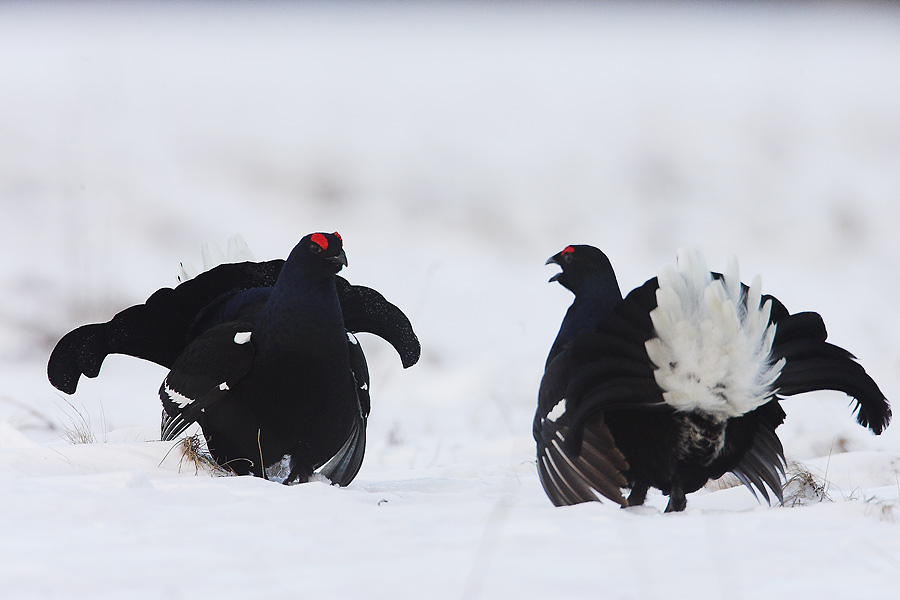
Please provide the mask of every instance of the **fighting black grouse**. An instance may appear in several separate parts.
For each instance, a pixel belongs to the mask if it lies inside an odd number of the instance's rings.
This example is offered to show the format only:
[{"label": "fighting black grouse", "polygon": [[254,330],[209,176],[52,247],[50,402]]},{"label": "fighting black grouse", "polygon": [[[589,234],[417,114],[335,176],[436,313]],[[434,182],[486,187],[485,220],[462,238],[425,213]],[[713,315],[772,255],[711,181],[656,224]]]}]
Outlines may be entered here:
[{"label": "fighting black grouse", "polygon": [[74,394],[80,376],[96,377],[107,354],[116,353],[147,359],[170,369],[159,391],[163,406],[162,440],[174,439],[193,423],[199,423],[211,454],[218,464],[240,474],[270,476],[288,483],[305,482],[316,472],[343,486],[357,475],[364,455],[366,422],[370,407],[368,371],[365,356],[354,333],[369,332],[386,339],[397,351],[405,368],[418,362],[420,345],[405,314],[373,289],[350,284],[336,274],[348,263],[339,234],[315,233],[303,237],[286,260],[222,264],[174,287],[157,290],[144,304],[128,307],[107,322],[82,326],[63,336],[52,353],[47,367],[50,382],[64,393]]},{"label": "fighting black grouse", "polygon": [[740,282],[734,260],[724,274],[710,272],[696,251],[680,251],[677,263],[622,298],[613,268],[604,253],[590,245],[569,246],[546,262],[558,264],[563,270],[553,278],[576,295],[547,358],[534,423],[539,478],[551,501],[558,506],[608,498],[624,506],[641,505],[651,486],[669,497],[666,512],[684,510],[687,494],[730,471],[753,492],[769,500],[768,488],[781,501],[785,462],[782,445],[775,432],[786,416],[779,403],[783,396],[824,389],[842,391],[856,400],[857,422],[879,435],[890,422],[891,413],[887,399],[851,353],[826,341],[827,334],[821,315],[811,312],[791,313],[774,297],[762,294],[758,276],[749,287]]}]

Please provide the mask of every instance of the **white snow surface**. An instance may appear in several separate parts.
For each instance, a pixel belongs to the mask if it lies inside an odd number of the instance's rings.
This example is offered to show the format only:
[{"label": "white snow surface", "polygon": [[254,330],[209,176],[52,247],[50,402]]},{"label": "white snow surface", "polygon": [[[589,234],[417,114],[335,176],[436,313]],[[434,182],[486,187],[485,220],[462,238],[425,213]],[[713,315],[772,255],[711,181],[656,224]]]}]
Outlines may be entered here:
[{"label": "white snow surface", "polygon": [[[716,271],[733,255],[791,310],[821,312],[834,342],[853,351],[890,399],[900,397],[900,240],[900,15],[895,4],[837,3],[673,7],[661,4],[389,4],[67,4],[0,3],[0,427],[0,598],[769,598],[896,597],[900,564],[900,435],[896,426],[878,438],[855,424],[847,397],[823,392],[787,400],[788,421],[779,430],[788,458],[814,473],[828,500],[813,489],[784,507],[759,505],[745,487],[712,486],[689,496],[685,514],[662,515],[665,497],[651,493],[646,507],[623,510],[603,503],[555,509],[537,480],[530,424],[545,357],[572,296],[548,280],[544,260],[568,244],[591,243],[609,254],[624,291],[644,283],[683,246],[699,246]],[[108,358],[100,375],[67,398],[45,380],[46,359],[57,339],[76,326],[102,320],[176,282],[180,260],[198,260],[202,242],[242,234],[258,259],[283,258],[306,232],[340,230],[351,265],[341,275],[377,289],[409,315],[424,347],[420,363],[405,372],[388,344],[361,334],[373,381],[366,462],[347,489],[316,482],[290,488],[259,479],[214,476],[183,461],[173,443],[158,442],[162,367],[118,355]]]}]

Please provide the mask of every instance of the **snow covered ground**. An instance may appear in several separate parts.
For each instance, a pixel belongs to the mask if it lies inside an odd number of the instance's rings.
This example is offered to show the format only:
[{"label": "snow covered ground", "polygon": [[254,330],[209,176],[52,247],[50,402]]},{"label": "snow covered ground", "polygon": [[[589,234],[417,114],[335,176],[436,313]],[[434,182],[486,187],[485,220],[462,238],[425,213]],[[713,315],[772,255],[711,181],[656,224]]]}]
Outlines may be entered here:
[{"label": "snow covered ground", "polygon": [[[683,245],[699,245],[714,269],[736,253],[746,279],[761,272],[765,288],[792,309],[822,312],[834,342],[853,350],[890,399],[900,398],[900,240],[900,15],[894,4],[832,3],[778,9],[772,5],[676,9],[658,5],[355,6],[191,5],[180,8],[0,3],[0,598],[538,598],[896,597],[900,563],[900,435],[896,426],[877,438],[854,424],[846,397],[822,393],[787,401],[788,421],[779,431],[789,458],[812,472],[827,499],[786,507],[761,506],[741,487],[692,494],[685,514],[662,515],[665,498],[651,494],[647,508],[622,510],[600,503],[557,510],[544,496],[535,473],[530,425],[544,359],[570,299],[542,262],[568,243],[593,243],[608,252],[626,291],[645,281]],[[194,468],[158,437],[160,367],[112,356],[98,377],[66,399],[45,381],[45,361],[58,337],[78,325],[103,319],[174,282],[179,260],[199,261],[199,244],[241,232],[260,259],[284,257],[301,236],[313,230],[341,231],[350,262],[346,278],[376,288],[409,314],[424,346],[421,363],[404,372],[390,346],[363,335],[374,388],[367,459],[358,478],[345,490],[317,483],[287,488],[252,478],[215,477]],[[94,443],[68,444],[66,430],[90,430]]]}]

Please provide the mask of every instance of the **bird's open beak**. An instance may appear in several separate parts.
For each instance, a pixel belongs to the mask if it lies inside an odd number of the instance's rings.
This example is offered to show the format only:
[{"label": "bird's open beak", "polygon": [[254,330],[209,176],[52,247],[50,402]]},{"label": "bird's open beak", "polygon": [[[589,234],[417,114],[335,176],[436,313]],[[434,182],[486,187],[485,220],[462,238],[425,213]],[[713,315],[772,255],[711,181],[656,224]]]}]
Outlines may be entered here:
[{"label": "bird's open beak", "polygon": [[[545,262],[545,266],[552,264],[560,265],[557,259],[559,255],[555,255],[550,258]],[[560,272],[550,278],[548,282],[555,282],[559,279],[563,272]]]}]

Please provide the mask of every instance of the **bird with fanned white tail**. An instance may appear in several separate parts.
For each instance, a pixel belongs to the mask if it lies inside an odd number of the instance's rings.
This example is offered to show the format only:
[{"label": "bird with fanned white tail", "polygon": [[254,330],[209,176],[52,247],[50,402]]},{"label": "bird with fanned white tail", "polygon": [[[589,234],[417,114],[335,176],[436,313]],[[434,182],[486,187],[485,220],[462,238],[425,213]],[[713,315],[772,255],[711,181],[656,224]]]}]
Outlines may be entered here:
[{"label": "bird with fanned white tail", "polygon": [[366,423],[370,408],[369,376],[365,357],[355,333],[368,331],[385,339],[396,349],[405,368],[417,363],[420,353],[419,342],[405,314],[372,288],[352,285],[336,274],[348,264],[341,237],[336,233],[311,233],[300,240],[287,259],[255,263],[241,239],[232,244],[229,254],[243,262],[214,265],[223,258],[211,248],[204,250],[205,271],[198,274],[183,263],[179,286],[157,290],[145,303],[125,309],[107,322],[82,326],[65,335],[56,346],[47,365],[50,382],[64,393],[74,394],[80,376],[96,377],[107,354],[118,353],[149,360],[170,369],[158,392],[163,403],[162,440],[174,439],[193,423],[199,423],[214,461],[234,472],[272,478],[288,483],[306,482],[316,473],[339,485],[348,485],[358,472],[364,456]]},{"label": "bird with fanned white tail", "polygon": [[697,250],[680,250],[675,267],[668,267],[623,298],[607,255],[590,245],[569,246],[547,261],[563,269],[553,278],[576,295],[549,353],[541,383],[534,425],[539,476],[549,499],[558,506],[608,498],[624,507],[643,504],[649,488],[656,488],[669,497],[666,512],[685,510],[687,494],[730,471],[755,494],[770,502],[769,492],[781,501],[785,462],[782,445],[775,431],[786,416],[779,403],[784,397],[816,390],[837,390],[854,398],[857,422],[879,435],[890,422],[891,410],[883,393],[851,353],[828,342],[822,316],[813,312],[790,313],[778,299],[762,293],[759,276],[748,286],[740,282],[736,260],[730,263],[724,274],[710,272]]}]

